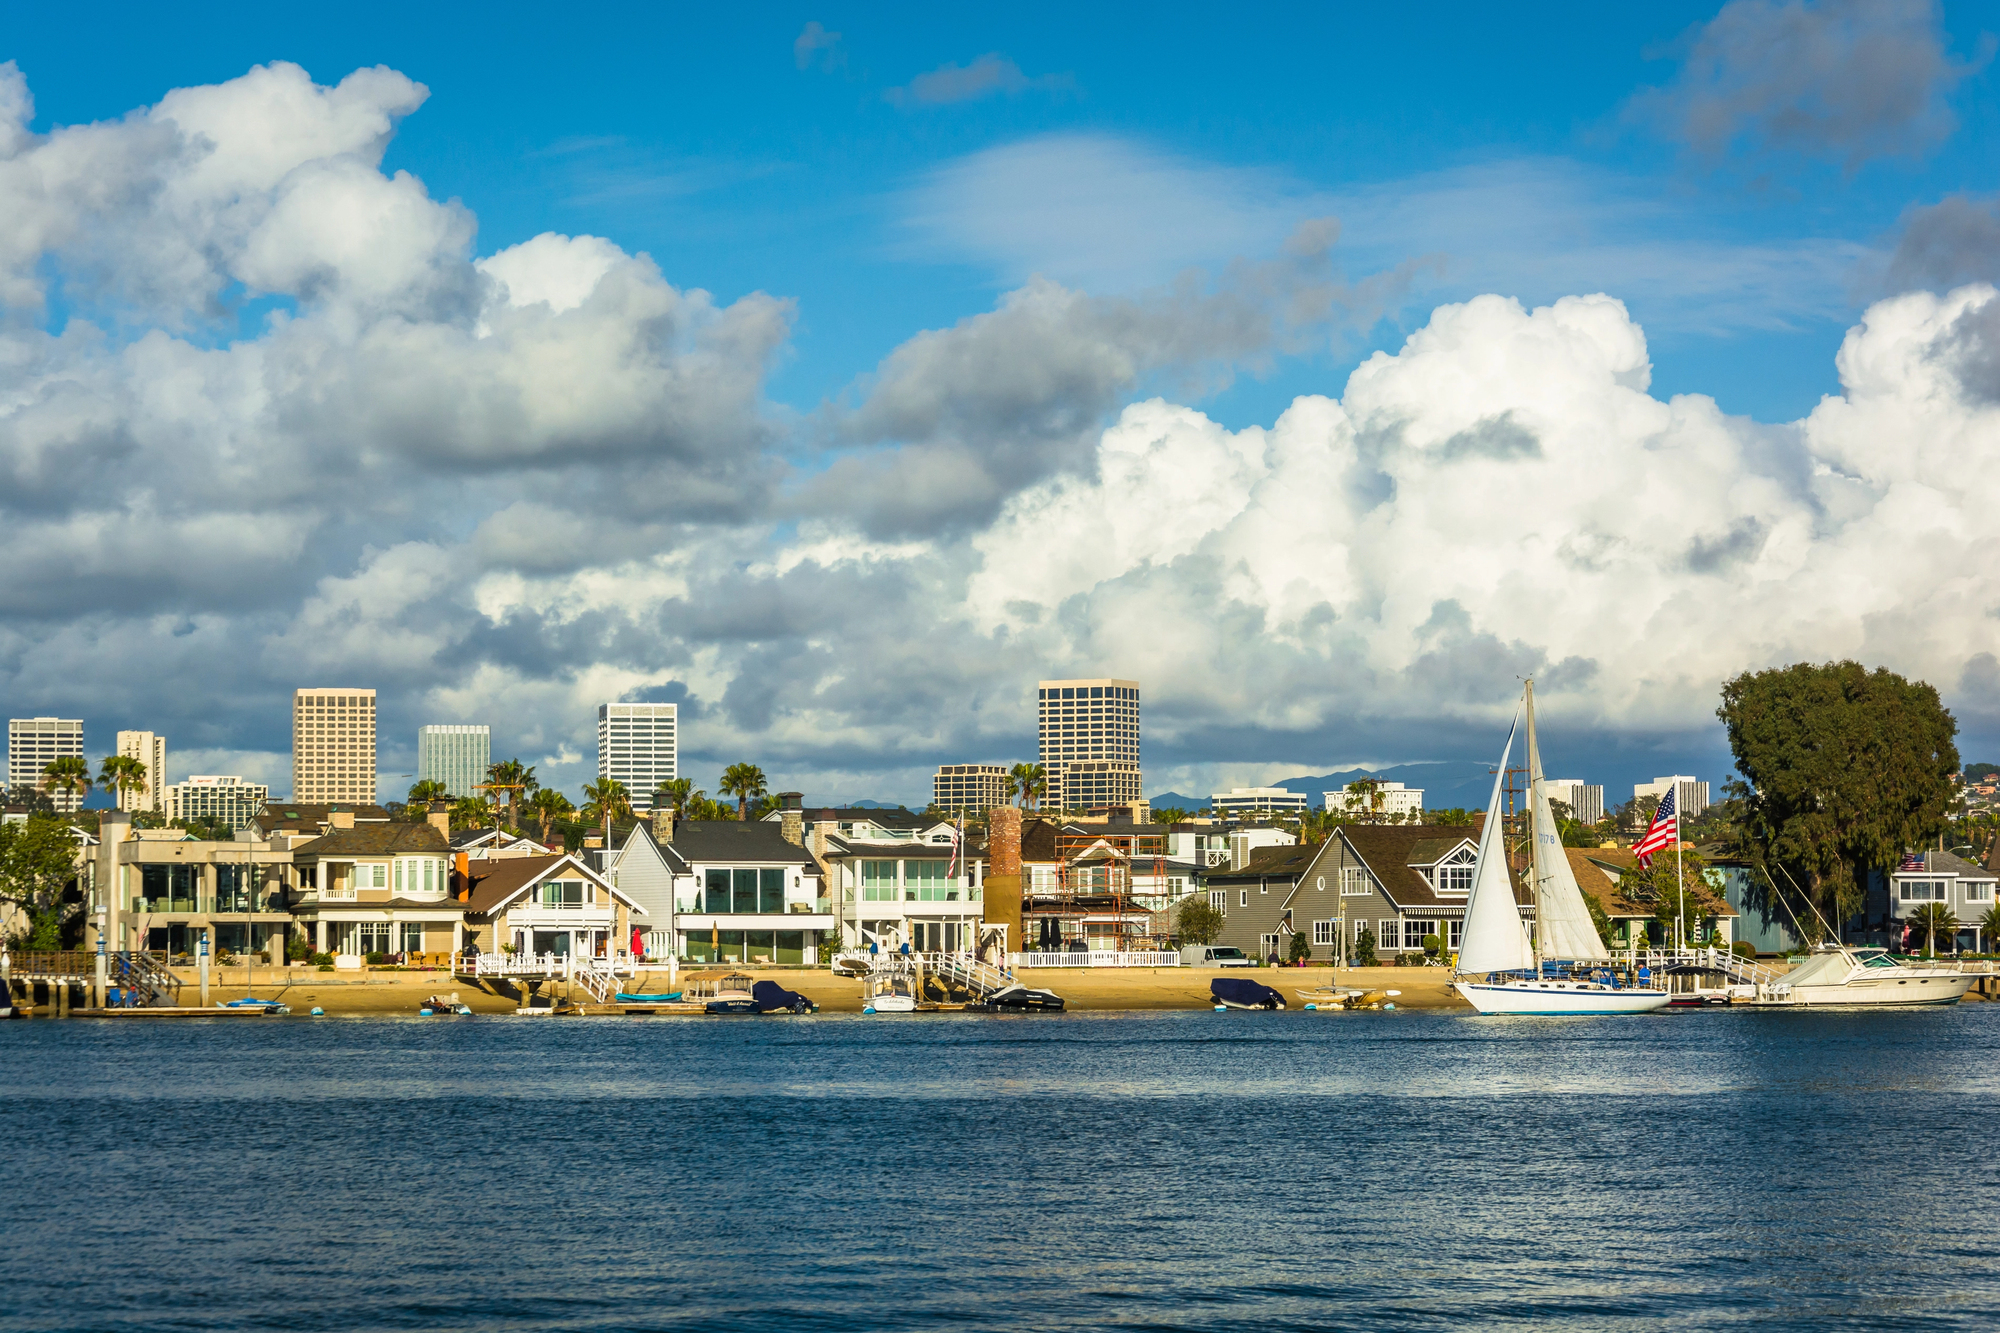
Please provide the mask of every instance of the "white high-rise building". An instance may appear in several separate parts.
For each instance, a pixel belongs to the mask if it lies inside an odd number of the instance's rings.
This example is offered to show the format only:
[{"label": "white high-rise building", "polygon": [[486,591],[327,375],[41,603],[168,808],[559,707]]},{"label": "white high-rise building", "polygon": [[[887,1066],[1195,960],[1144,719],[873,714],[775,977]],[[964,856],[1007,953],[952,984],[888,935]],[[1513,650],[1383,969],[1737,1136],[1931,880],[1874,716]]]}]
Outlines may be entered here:
[{"label": "white high-rise building", "polygon": [[471,798],[484,795],[476,789],[487,781],[491,760],[490,726],[482,725],[456,724],[434,724],[420,727],[417,780],[442,782],[452,798]]},{"label": "white high-rise building", "polygon": [[1572,818],[1589,825],[1594,825],[1603,819],[1603,787],[1571,779],[1544,779],[1550,801],[1562,801],[1569,805]]},{"label": "white high-rise building", "polygon": [[301,803],[371,804],[377,800],[376,773],[376,692],[372,689],[322,687],[297,690],[295,695],[292,800]]},{"label": "white high-rise building", "polygon": [[162,811],[165,786],[166,756],[164,737],[150,731],[122,730],[117,733],[117,753],[121,756],[138,759],[146,768],[144,788],[128,791],[121,789],[117,794],[117,808],[123,810]]},{"label": "white high-rise building", "polygon": [[677,704],[609,703],[600,705],[598,716],[598,779],[612,778],[623,784],[634,811],[650,811],[653,794],[660,784],[678,777]]},{"label": "white high-rise building", "polygon": [[[83,720],[38,717],[9,719],[8,784],[10,789],[23,788],[44,789],[43,769],[58,757],[83,755]],[[58,812],[71,813],[80,808],[83,793],[49,791],[49,796]]]},{"label": "white high-rise building", "polygon": [[1137,681],[1109,678],[1040,681],[1038,702],[1039,760],[1044,769],[1048,792],[1043,805],[1060,810],[1076,810],[1141,801],[1143,786],[1140,755],[1140,691]]},{"label": "white high-rise building", "polygon": [[167,820],[185,822],[197,819],[208,819],[238,830],[246,828],[268,799],[268,786],[246,782],[238,775],[193,776],[165,788],[164,807]]},{"label": "white high-rise building", "polygon": [[1686,775],[1660,776],[1650,783],[1634,784],[1634,800],[1649,795],[1657,799],[1665,796],[1670,784],[1675,784],[1676,790],[1677,817],[1683,821],[1699,817],[1709,805],[1709,784]]},{"label": "white high-rise building", "polygon": [[1273,787],[1241,787],[1210,795],[1212,812],[1218,819],[1272,813],[1303,815],[1309,806],[1306,794]]}]

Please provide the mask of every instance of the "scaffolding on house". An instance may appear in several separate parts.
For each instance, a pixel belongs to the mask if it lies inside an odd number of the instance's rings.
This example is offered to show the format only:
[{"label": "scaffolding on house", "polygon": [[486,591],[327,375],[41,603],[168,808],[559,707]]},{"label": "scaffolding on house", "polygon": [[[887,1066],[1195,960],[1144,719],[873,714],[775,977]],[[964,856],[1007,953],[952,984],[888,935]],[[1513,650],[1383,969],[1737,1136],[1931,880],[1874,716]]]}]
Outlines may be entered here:
[{"label": "scaffolding on house", "polygon": [[[1037,921],[1029,936],[1041,949],[1084,949],[1123,952],[1167,947],[1158,932],[1159,910],[1141,903],[1140,898],[1168,896],[1166,832],[1116,832],[1070,826],[1056,829],[1055,880],[1048,892],[1038,892],[1023,901],[1023,921]],[[1139,893],[1134,870],[1149,861],[1154,894]]]}]

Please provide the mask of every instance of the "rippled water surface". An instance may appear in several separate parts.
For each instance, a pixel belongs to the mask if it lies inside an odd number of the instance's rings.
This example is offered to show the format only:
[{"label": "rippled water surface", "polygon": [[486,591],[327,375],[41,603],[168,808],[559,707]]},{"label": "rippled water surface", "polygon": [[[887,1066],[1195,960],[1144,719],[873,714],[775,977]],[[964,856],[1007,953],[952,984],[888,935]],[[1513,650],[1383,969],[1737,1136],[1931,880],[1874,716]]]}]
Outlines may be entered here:
[{"label": "rippled water surface", "polygon": [[1688,1013],[1627,1019],[1507,1020],[1448,1014],[1183,1013],[734,1019],[39,1021],[0,1025],[7,1191],[0,1247],[0,1329],[643,1329],[1685,1327],[1991,1327],[2000,1317],[2000,1258],[1990,1218],[2000,1005],[1946,1010],[1875,1014]]}]

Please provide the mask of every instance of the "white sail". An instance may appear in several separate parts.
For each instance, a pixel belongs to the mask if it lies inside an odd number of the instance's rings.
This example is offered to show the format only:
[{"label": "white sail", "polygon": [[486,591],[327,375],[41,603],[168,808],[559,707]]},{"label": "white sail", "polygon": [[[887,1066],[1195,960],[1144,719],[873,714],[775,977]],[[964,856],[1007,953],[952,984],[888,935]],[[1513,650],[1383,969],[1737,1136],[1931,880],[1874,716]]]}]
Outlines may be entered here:
[{"label": "white sail", "polygon": [[1459,973],[1474,974],[1532,968],[1534,964],[1528,937],[1520,916],[1506,862],[1501,801],[1502,789],[1515,731],[1512,726],[1500,760],[1481,835],[1457,963]]},{"label": "white sail", "polygon": [[1593,962],[1607,962],[1611,956],[1598,934],[1568,860],[1548,798],[1538,745],[1530,680],[1525,691],[1533,863],[1537,909],[1537,946],[1541,958]]}]

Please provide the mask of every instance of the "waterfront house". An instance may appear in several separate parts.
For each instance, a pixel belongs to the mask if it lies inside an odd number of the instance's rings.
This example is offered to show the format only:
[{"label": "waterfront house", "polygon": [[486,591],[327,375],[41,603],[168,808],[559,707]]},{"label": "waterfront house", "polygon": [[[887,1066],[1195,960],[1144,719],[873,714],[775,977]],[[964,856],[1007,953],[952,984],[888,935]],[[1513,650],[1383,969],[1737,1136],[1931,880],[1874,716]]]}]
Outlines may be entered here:
[{"label": "waterfront house", "polygon": [[826,899],[819,864],[804,846],[798,810],[792,809],[790,821],[672,821],[658,827],[667,837],[658,846],[674,876],[673,947],[689,961],[815,963],[836,919]]},{"label": "waterfront house", "polygon": [[323,804],[267,801],[236,836],[242,839],[288,849],[340,827],[384,825],[392,822],[390,812],[380,805],[363,803]]},{"label": "waterfront house", "polygon": [[[1320,864],[1338,852],[1332,839],[1315,845],[1279,845],[1253,848],[1241,863],[1209,870],[1203,880],[1211,904],[1223,913],[1223,929],[1216,943],[1235,947],[1262,961],[1275,954],[1281,961],[1289,954],[1289,936],[1311,930],[1310,921],[1338,897],[1329,898],[1323,888],[1301,894],[1300,887],[1326,878]],[[1329,956],[1336,938],[1329,934],[1317,951],[1322,957]]]},{"label": "waterfront house", "polygon": [[354,958],[370,954],[448,956],[463,943],[465,913],[454,888],[446,815],[434,813],[426,823],[349,822],[351,815],[335,811],[328,832],[294,846],[291,859],[299,881],[293,915],[316,951]]},{"label": "waterfront house", "polygon": [[469,859],[466,875],[455,879],[467,941],[482,953],[509,952],[521,954],[611,958],[627,953],[634,922],[645,918],[645,910],[576,854]]},{"label": "waterfront house", "polygon": [[623,842],[600,858],[604,877],[645,912],[640,952],[646,960],[660,960],[681,955],[675,931],[676,875],[692,876],[692,870],[663,851],[652,830],[658,826],[661,838],[672,839],[672,811],[658,808],[652,812],[653,826],[641,822],[626,830]]},{"label": "waterfront house", "polygon": [[280,958],[293,917],[287,909],[287,879],[291,869],[291,852],[281,844],[244,840],[196,841],[179,829],[134,830],[128,812],[106,812],[101,820],[99,838],[82,840],[82,879],[89,884],[94,907],[103,908],[107,947],[117,950],[146,949],[193,955],[206,934],[215,956],[271,950]]},{"label": "waterfront house", "polygon": [[1871,924],[1879,920],[1891,947],[1904,949],[1924,947],[1921,935],[1911,928],[1911,918],[1932,904],[1943,905],[1958,922],[1952,938],[1935,941],[1934,951],[1975,951],[1994,942],[1982,938],[1981,920],[1995,904],[1996,883],[2000,878],[1995,872],[1949,852],[1935,849],[1907,854],[1885,883],[1879,875],[1872,877],[1867,912]]},{"label": "waterfront house", "polygon": [[[1566,848],[1566,853],[1580,889],[1603,909],[1611,931],[1609,945],[1613,950],[1668,946],[1669,924],[1658,918],[1650,890],[1636,890],[1630,880],[1638,868],[1635,854],[1623,848]],[[1704,878],[1719,900],[1698,924],[1699,938],[1688,943],[1731,949],[1739,912],[1729,891],[1731,880],[1742,870],[1738,865],[1710,865],[1705,869]]]}]

